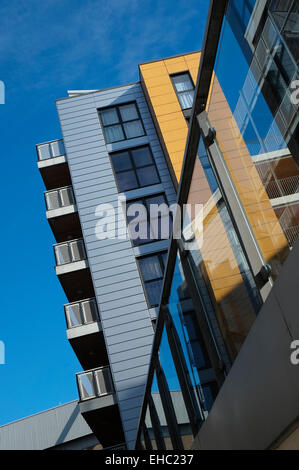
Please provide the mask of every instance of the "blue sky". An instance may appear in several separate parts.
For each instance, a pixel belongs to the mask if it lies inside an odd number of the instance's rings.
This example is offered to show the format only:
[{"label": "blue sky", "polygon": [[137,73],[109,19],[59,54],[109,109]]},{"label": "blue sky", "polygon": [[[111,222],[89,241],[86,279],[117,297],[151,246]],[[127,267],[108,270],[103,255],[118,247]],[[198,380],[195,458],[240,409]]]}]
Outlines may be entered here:
[{"label": "blue sky", "polygon": [[75,374],[81,368],[67,340],[63,308],[66,299],[54,272],[53,237],[46,220],[43,196],[44,187],[36,165],[35,144],[61,137],[54,99],[65,97],[67,89],[98,89],[138,80],[138,63],[200,49],[203,35],[209,0],[172,1],[100,0],[0,0],[0,78],[6,85],[6,104],[0,105],[1,139],[1,242],[2,252],[0,280],[1,298],[0,338],[6,345],[6,365],[0,365],[0,425],[77,398]]}]

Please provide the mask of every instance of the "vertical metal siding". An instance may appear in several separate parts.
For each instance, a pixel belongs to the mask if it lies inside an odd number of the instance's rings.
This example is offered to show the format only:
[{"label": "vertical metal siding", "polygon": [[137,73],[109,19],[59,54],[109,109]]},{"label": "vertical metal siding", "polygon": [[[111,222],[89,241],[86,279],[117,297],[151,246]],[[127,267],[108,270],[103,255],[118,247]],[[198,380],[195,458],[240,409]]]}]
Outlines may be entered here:
[{"label": "vertical metal siding", "polygon": [[[76,200],[100,314],[120,411],[128,448],[133,448],[143,393],[146,381],[154,332],[151,323],[150,315],[136,263],[134,251],[129,240],[98,240],[95,236],[95,224],[99,220],[95,215],[96,208],[99,204],[112,203],[117,209],[118,193],[108,153],[109,151],[138,146],[146,143],[150,145],[159,171],[162,185],[170,204],[175,202],[176,196],[165,161],[140,84],[125,86],[58,101],[57,106]],[[115,104],[125,103],[136,100],[147,136],[118,143],[106,145],[96,109]],[[132,420],[132,409],[136,410]],[[145,188],[147,194],[150,188]]]}]

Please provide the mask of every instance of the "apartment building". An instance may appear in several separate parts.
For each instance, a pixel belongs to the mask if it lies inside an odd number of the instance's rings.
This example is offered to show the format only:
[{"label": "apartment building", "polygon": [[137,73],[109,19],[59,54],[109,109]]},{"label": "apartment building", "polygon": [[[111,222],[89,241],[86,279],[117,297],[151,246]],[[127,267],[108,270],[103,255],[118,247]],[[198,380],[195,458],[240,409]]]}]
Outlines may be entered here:
[{"label": "apartment building", "polygon": [[[159,310],[149,373],[139,425],[136,448],[159,449],[299,449],[298,426],[299,411],[297,398],[299,389],[298,367],[291,361],[292,343],[299,339],[298,300],[298,159],[298,103],[292,94],[298,81],[299,8],[298,1],[212,0],[195,91],[186,145],[178,160],[170,154],[169,159],[179,182],[177,204],[203,204],[202,228],[192,214],[185,214],[183,237],[179,240],[171,239]],[[157,65],[152,64],[154,74]]]},{"label": "apartment building", "polygon": [[[104,448],[124,443],[129,449],[134,447],[147,376],[169,242],[169,238],[161,233],[162,216],[157,216],[157,227],[149,219],[150,204],[172,204],[176,202],[176,191],[188,128],[187,121],[190,117],[200,54],[192,53],[139,67],[143,71],[140,82],[102,90],[70,91],[67,97],[56,101],[63,139],[51,141],[37,145],[38,166],[45,185],[46,215],[56,240],[54,248],[56,274],[69,302],[64,306],[67,329],[67,337],[82,367],[82,371],[77,373],[77,381],[81,413]],[[142,238],[133,239],[131,221],[134,215],[134,206],[139,202],[148,210],[142,224],[146,226],[146,235]],[[110,237],[103,239],[102,234],[104,228]],[[116,236],[110,236],[115,228]],[[150,107],[155,105],[155,113]],[[161,131],[166,138],[161,139]]]},{"label": "apartment building", "polygon": [[[298,245],[298,104],[293,100],[292,85],[298,78],[298,1],[211,0],[203,51],[139,64],[140,82],[102,90],[70,90],[67,97],[56,101],[63,139],[37,145],[38,166],[45,185],[46,214],[57,243],[54,248],[57,275],[68,300],[65,310],[68,339],[82,366],[77,378],[80,411],[103,448],[123,444],[128,448],[167,449],[256,449],[299,447],[297,433],[299,380],[297,367],[290,362],[291,342],[299,338],[297,313]],[[164,239],[149,219],[149,204],[202,204],[202,228],[193,213],[185,213],[182,239]],[[133,239],[132,219],[137,202],[147,208],[143,223],[147,228],[146,237]],[[104,239],[101,235],[105,224],[108,233],[116,229],[117,237]]]}]

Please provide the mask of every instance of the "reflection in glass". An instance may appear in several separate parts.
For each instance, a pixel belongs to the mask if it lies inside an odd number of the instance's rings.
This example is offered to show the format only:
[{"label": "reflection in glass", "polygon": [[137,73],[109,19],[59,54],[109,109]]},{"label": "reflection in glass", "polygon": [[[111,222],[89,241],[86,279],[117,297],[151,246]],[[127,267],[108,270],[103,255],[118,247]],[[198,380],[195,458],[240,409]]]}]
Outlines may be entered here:
[{"label": "reflection in glass", "polygon": [[[204,298],[207,311],[210,312],[210,321],[213,326],[215,337],[219,337],[218,330],[219,328],[231,361],[235,359],[260,309],[262,302],[244,253],[218,186],[215,178],[211,172],[207,172],[208,162],[206,151],[201,140],[199,147],[198,156],[195,163],[187,204],[198,203],[203,203],[203,234],[195,229],[195,240],[189,255],[192,260],[197,281]],[[190,219],[191,215],[186,213],[185,226],[189,225],[194,226],[195,220]],[[201,243],[197,247],[197,240]],[[191,248],[189,244],[186,248]]]},{"label": "reflection in glass", "polygon": [[[230,0],[222,34],[222,39],[215,68],[215,77],[212,87],[208,110],[209,124],[217,130],[217,141],[265,261],[271,265],[273,279],[279,274],[282,265],[299,234],[298,208],[299,204],[299,187],[298,183],[299,171],[298,139],[299,119],[298,107],[291,100],[290,82],[298,76],[298,64],[288,45],[284,31],[288,17],[295,25],[298,18],[295,10],[291,10],[296,2],[271,2],[270,12],[266,12],[252,41],[248,39],[246,31],[253,11],[253,4],[246,3],[249,8],[241,32],[239,23],[240,9],[246,2]],[[232,75],[232,68],[237,72]],[[237,69],[232,65],[238,63]]]}]

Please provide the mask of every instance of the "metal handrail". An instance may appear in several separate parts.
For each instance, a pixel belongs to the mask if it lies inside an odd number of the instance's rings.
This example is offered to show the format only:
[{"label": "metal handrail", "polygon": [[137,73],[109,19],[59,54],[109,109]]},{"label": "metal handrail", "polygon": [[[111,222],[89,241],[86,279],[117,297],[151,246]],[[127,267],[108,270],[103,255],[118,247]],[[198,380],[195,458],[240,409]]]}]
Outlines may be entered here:
[{"label": "metal handrail", "polygon": [[[92,369],[77,373],[76,374],[76,379],[77,385],[80,401],[84,401],[103,396],[111,395],[115,393],[111,372],[109,366],[103,366],[101,367]],[[81,379],[84,376],[90,377],[86,385],[90,387],[89,391],[84,385]],[[103,381],[104,382],[100,383],[98,373],[101,372]]]},{"label": "metal handrail", "polygon": [[[63,139],[58,139],[50,141],[43,143],[37,144],[36,146],[38,161],[41,161],[66,155],[65,154],[65,150],[64,143]],[[48,147],[48,154],[46,158],[41,158],[41,154],[40,149],[42,147]],[[54,144],[59,144],[57,143],[62,143],[61,147],[63,151],[64,152],[59,151],[58,153],[54,151]]]},{"label": "metal handrail", "polygon": [[[69,303],[64,305],[64,309],[67,328],[70,329],[96,322],[99,322],[100,320],[97,303],[95,298],[87,298],[89,299],[84,299],[80,301]],[[68,311],[69,307],[70,308],[74,306],[78,306],[77,316],[74,312],[75,319],[78,320],[78,324],[74,324]],[[90,320],[87,319],[87,315],[82,305],[86,303],[89,303],[95,307],[90,316]],[[78,319],[77,317],[78,314]]]},{"label": "metal handrail", "polygon": [[[44,195],[45,199],[46,207],[48,211],[70,206],[75,204],[75,198],[73,189],[74,188],[70,185],[48,191],[44,191]],[[50,203],[49,205],[50,200],[49,195],[56,193],[57,193],[57,207],[50,207]],[[65,203],[63,199],[62,194],[66,189],[70,200],[70,202]]]},{"label": "metal handrail", "polygon": [[[87,259],[87,256],[84,243],[83,238],[79,238],[72,240],[63,242],[56,244],[53,245],[54,253],[56,261],[56,265],[58,266],[71,263],[73,262],[82,261]],[[58,249],[63,246],[67,246],[67,256],[65,257],[68,261],[61,262],[61,260],[57,255]],[[81,247],[83,254],[83,256],[78,259],[77,260],[72,250],[72,245],[76,244],[76,242],[78,247],[82,246]]]},{"label": "metal handrail", "polygon": [[299,175],[295,175],[290,177],[279,179],[274,180],[270,180],[265,186],[265,188],[270,199],[273,199],[289,195],[295,194],[299,192]]}]

